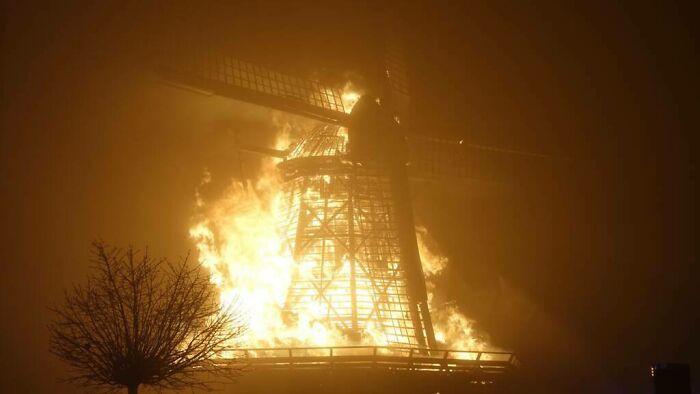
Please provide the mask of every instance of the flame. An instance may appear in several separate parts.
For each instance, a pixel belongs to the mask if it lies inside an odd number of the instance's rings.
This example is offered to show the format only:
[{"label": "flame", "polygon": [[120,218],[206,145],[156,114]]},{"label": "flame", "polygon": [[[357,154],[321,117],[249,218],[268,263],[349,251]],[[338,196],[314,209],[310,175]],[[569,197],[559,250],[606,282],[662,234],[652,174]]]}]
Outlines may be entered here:
[{"label": "flame", "polygon": [[[259,178],[253,182],[232,181],[221,197],[211,202],[205,201],[197,190],[195,205],[200,212],[189,232],[196,245],[200,263],[210,271],[212,283],[219,288],[223,307],[236,303],[241,307],[248,326],[243,338],[238,338],[237,343],[256,348],[283,346],[336,346],[349,344],[348,334],[327,320],[328,303],[321,300],[309,302],[294,310],[296,318],[292,320],[283,312],[294,272],[302,277],[312,275],[313,261],[302,259],[295,262],[280,224],[289,208],[281,181],[278,177],[276,165],[280,159],[265,158],[262,164]],[[451,348],[484,350],[488,346],[475,335],[471,321],[464,316],[453,303],[438,305],[433,302],[437,279],[449,261],[428,247],[428,232],[419,226],[417,233],[436,337],[442,345]],[[370,319],[362,328],[361,344],[387,346],[392,340]],[[357,292],[358,308],[374,308],[369,282],[360,275],[357,280]],[[277,148],[286,148],[289,143],[289,126],[282,126]],[[346,255],[336,276],[347,275],[352,266]],[[329,290],[338,297],[349,297],[350,290],[341,286]],[[212,175],[206,170],[200,187],[212,182]],[[332,183],[331,176],[322,176],[323,182]]]},{"label": "flame", "polygon": [[221,290],[221,302],[225,307],[235,301],[242,307],[248,328],[244,337],[238,341],[257,347],[272,346],[288,340],[310,345],[329,345],[334,333],[314,320],[314,311],[310,311],[291,328],[283,320],[282,308],[291,279],[294,259],[284,250],[284,237],[279,233],[277,219],[283,208],[281,186],[274,173],[274,161],[265,160],[262,176],[254,183],[233,181],[225,191],[223,197],[205,207],[204,213],[190,230],[190,235],[196,242],[200,262],[211,272],[211,281]]},{"label": "flame", "polygon": [[495,350],[484,339],[477,335],[473,327],[473,321],[466,318],[454,301],[438,304],[435,300],[435,294],[437,290],[437,281],[448,264],[448,259],[434,251],[430,246],[435,244],[425,227],[417,226],[416,233],[422,266],[425,277],[429,304],[436,340],[449,349],[465,349],[477,351],[488,350]]},{"label": "flame", "polygon": [[343,91],[341,95],[342,102],[346,113],[350,113],[355,105],[362,95],[362,91],[354,84],[349,81],[344,85]]}]

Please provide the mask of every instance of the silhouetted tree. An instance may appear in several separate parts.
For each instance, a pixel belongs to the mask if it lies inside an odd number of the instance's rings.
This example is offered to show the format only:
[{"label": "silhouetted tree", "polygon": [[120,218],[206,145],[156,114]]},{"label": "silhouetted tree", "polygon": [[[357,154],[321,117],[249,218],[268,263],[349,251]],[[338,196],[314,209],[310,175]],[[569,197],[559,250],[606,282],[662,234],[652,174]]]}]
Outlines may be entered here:
[{"label": "silhouetted tree", "polygon": [[192,386],[209,387],[201,374],[213,374],[234,377],[240,372],[219,358],[227,343],[240,335],[244,328],[237,314],[230,310],[222,311],[217,300],[217,292],[199,266],[189,267],[186,260],[173,264],[164,259],[153,260],[146,252],[139,252],[131,248],[123,250],[95,242],[93,246],[93,270],[86,285],[76,285],[65,293],[64,304],[51,309],[58,315],[50,324],[50,351],[71,366],[71,373],[66,380],[74,383],[99,386],[112,391],[126,386],[129,393],[137,393],[140,385],[174,388]]}]

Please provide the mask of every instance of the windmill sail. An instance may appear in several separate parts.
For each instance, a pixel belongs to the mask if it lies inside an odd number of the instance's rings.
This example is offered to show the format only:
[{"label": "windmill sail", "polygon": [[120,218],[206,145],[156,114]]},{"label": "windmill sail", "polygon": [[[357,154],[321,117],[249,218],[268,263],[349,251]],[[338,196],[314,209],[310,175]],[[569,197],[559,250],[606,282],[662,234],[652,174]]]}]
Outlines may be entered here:
[{"label": "windmill sail", "polygon": [[551,157],[543,155],[500,149],[412,135],[406,138],[409,158],[409,172],[412,177],[433,179],[448,178],[466,178],[484,181],[501,182],[516,182],[531,181],[550,177],[553,165]]},{"label": "windmill sail", "polygon": [[202,46],[177,45],[170,48],[161,59],[158,70],[162,77],[173,83],[190,87],[213,94],[281,110],[334,124],[347,124],[348,115],[342,101],[341,93],[338,89],[313,81],[285,74],[227,55],[223,51]]},{"label": "windmill sail", "polygon": [[380,76],[382,81],[381,92],[382,104],[387,107],[400,123],[405,123],[409,121],[410,107],[410,91],[408,70],[406,66],[406,56],[404,36],[400,33],[403,31],[401,20],[389,10],[383,10],[382,14],[386,16],[383,21],[384,23],[379,27],[383,38],[382,52],[383,62]]},{"label": "windmill sail", "polygon": [[552,158],[544,155],[522,152],[437,139],[409,133],[416,128],[412,125],[410,88],[405,37],[400,33],[405,32],[404,23],[391,8],[385,8],[381,11],[384,16],[383,23],[380,27],[381,35],[384,39],[383,51],[382,86],[382,105],[387,108],[402,126],[406,139],[409,167],[409,175],[414,178],[443,179],[465,178],[485,181],[502,182],[516,182],[543,179],[551,176]]}]

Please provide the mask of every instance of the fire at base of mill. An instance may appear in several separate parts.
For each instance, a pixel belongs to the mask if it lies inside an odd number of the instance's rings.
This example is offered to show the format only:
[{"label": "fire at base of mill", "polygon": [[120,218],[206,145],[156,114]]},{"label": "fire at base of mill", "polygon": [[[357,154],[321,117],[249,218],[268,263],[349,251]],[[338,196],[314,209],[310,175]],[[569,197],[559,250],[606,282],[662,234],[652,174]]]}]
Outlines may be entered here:
[{"label": "fire at base of mill", "polygon": [[[348,159],[348,137],[347,128],[321,124],[290,144],[287,132],[281,131],[277,146],[287,152],[284,159],[264,157],[258,179],[253,182],[232,181],[223,194],[211,202],[197,196],[198,215],[189,233],[195,242],[201,264],[210,271],[212,281],[220,290],[223,309],[235,302],[242,309],[247,330],[237,345],[252,348],[283,347],[321,347],[350,345],[482,350],[493,350],[492,346],[474,332],[471,321],[461,313],[455,303],[435,303],[435,281],[449,262],[429,247],[429,236],[426,229],[412,224],[420,259],[418,267],[407,267],[400,238],[401,216],[396,202],[397,192],[383,163],[367,161],[360,163]],[[211,181],[211,174],[205,173],[203,184]],[[419,283],[410,277],[420,273]],[[421,290],[426,302],[419,302]]]}]

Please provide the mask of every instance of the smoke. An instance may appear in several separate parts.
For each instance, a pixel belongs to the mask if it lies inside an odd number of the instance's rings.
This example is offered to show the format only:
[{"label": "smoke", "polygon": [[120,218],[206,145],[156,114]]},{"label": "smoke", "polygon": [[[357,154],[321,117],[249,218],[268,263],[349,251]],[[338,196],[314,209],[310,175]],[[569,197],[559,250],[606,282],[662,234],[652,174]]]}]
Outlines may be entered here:
[{"label": "smoke", "polygon": [[448,349],[491,350],[496,350],[489,342],[486,335],[475,330],[475,322],[465,316],[454,299],[441,288],[440,283],[443,273],[449,263],[449,259],[439,252],[438,244],[430,235],[424,226],[416,226],[416,234],[422,266],[425,277],[428,299],[436,340]]}]

